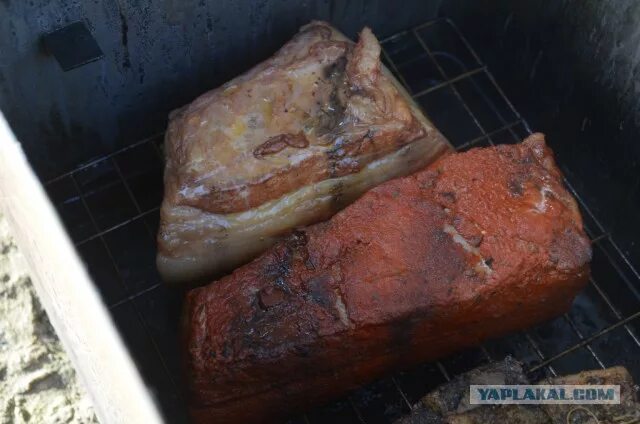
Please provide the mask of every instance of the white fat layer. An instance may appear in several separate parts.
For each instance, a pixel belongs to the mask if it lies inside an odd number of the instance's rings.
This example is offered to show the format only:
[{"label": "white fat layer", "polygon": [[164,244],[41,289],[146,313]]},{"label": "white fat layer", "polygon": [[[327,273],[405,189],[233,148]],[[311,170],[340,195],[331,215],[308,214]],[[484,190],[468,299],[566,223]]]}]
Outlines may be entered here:
[{"label": "white fat layer", "polygon": [[452,236],[453,242],[461,246],[464,250],[478,257],[479,259],[475,266],[475,270],[487,274],[491,274],[492,270],[487,264],[485,259],[480,253],[479,249],[469,243],[453,226],[449,224],[445,224],[443,228],[444,232]]},{"label": "white fat layer", "polygon": [[341,322],[346,326],[350,325],[349,324],[349,319],[346,307],[343,301],[342,297],[338,291],[336,290],[335,295],[336,293],[336,297],[335,306],[339,317]]},{"label": "white fat layer", "polygon": [[180,189],[178,193],[182,197],[186,199],[192,199],[201,197],[209,194],[209,190],[203,185],[199,185],[194,187],[189,186],[185,186]]},{"label": "white fat layer", "polygon": [[539,213],[545,213],[547,209],[547,194],[555,194],[552,189],[548,186],[544,185],[540,190],[540,199],[535,205],[535,210]]}]

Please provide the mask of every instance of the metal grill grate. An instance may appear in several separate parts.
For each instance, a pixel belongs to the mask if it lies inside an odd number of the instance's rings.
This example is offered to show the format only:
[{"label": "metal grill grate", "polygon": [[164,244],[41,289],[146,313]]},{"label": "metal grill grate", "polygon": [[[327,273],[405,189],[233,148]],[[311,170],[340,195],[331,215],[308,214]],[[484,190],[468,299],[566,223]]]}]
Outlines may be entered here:
[{"label": "metal grill grate", "polygon": [[[165,288],[155,270],[155,241],[162,190],[162,135],[157,135],[79,167],[46,183],[46,187],[141,370],[144,377],[155,393],[169,422],[185,421],[184,404],[176,388],[180,373],[177,348],[180,295]],[[567,180],[567,185],[579,202],[587,231],[594,244],[594,257],[590,285],[578,297],[571,311],[562,317],[527,331],[489,342],[476,349],[384,379],[357,391],[344,399],[294,419],[290,423],[356,422],[365,423],[390,422],[409,411],[414,403],[431,389],[455,375],[488,361],[511,354],[523,362],[531,376],[564,374],[586,369],[623,364],[640,380],[640,343],[635,326],[640,323],[640,275]],[[384,61],[459,152],[474,147],[518,142],[532,131],[506,97],[487,68],[451,21],[440,18],[382,40]]]}]

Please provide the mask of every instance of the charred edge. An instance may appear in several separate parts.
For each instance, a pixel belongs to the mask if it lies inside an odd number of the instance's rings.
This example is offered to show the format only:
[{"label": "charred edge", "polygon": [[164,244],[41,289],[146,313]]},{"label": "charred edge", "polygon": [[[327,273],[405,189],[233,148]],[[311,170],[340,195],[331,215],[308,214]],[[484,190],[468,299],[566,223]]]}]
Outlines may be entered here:
[{"label": "charred edge", "polygon": [[508,182],[508,188],[509,192],[512,196],[519,197],[523,195],[524,191],[522,185],[519,181],[513,179]]},{"label": "charred edge", "polygon": [[292,259],[286,248],[284,252],[280,252],[276,251],[274,254],[273,260],[266,265],[264,271],[266,276],[270,279],[274,285],[288,293],[292,293],[285,279],[291,274],[291,265]]},{"label": "charred edge", "polygon": [[268,287],[260,291],[258,295],[258,304],[261,309],[265,311],[281,303],[285,300],[285,293],[277,284],[276,286],[277,288],[272,287]]},{"label": "charred edge", "polygon": [[323,69],[323,78],[331,87],[331,92],[329,96],[328,102],[320,107],[318,117],[314,120],[313,125],[315,134],[319,137],[333,134],[337,131],[343,120],[345,113],[347,92],[346,75],[345,71],[347,62],[347,58],[343,55],[334,62]]},{"label": "charred edge", "polygon": [[485,265],[490,269],[493,269],[493,265],[494,259],[491,257],[489,257],[484,260]]},{"label": "charred edge", "polygon": [[446,191],[448,192],[443,192],[439,193],[440,195],[446,202],[451,203],[455,203],[456,201],[456,195],[455,193],[451,191]]},{"label": "charred edge", "polygon": [[287,282],[287,278],[291,275],[292,267],[295,259],[298,258],[304,261],[308,259],[308,252],[306,246],[308,242],[308,237],[305,231],[301,230],[295,230],[284,242],[283,248],[275,250],[274,259],[267,264],[264,269],[265,275],[272,279],[274,286],[289,294],[293,293]]},{"label": "charred edge", "polygon": [[333,306],[335,293],[330,288],[331,276],[327,274],[320,274],[309,279],[306,283],[307,292],[309,299],[326,309],[331,309]]},{"label": "charred edge", "polygon": [[524,184],[528,179],[528,177],[523,175],[514,175],[509,178],[507,184],[507,188],[509,193],[514,197],[521,197],[524,193]]},{"label": "charred edge", "polygon": [[345,73],[347,63],[347,59],[344,55],[340,57],[332,64],[326,66],[323,70],[323,74],[324,78],[331,82],[336,81],[342,79]]}]

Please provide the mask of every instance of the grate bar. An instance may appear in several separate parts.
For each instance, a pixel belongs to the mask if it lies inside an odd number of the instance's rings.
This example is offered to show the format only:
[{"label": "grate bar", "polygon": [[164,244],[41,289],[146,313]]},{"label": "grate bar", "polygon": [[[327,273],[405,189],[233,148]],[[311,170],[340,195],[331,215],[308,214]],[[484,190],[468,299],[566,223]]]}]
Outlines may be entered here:
[{"label": "grate bar", "polygon": [[[609,252],[605,249],[602,249],[605,255],[618,274],[625,282],[629,288],[638,299],[640,299],[640,293],[633,283],[629,280],[626,274],[622,271],[618,265],[613,259]],[[621,253],[620,257],[624,259],[630,270],[635,274],[637,273],[626,257],[625,257]],[[616,250],[619,251],[619,248],[610,237],[609,242],[613,245]],[[640,281],[640,276],[638,276],[638,281]]]},{"label": "grate bar", "polygon": [[[565,313],[563,317],[568,322],[572,329],[581,340],[585,339],[582,333],[568,314]],[[602,369],[606,368],[603,363],[595,352],[592,348],[591,346],[587,345],[586,348],[590,353]]]},{"label": "grate bar", "polygon": [[564,185],[571,191],[572,195],[576,198],[583,209],[589,216],[597,226],[597,230],[601,232],[601,233],[605,233],[605,229],[599,221],[595,216],[582,197],[575,189],[568,179],[565,177],[563,180]]},{"label": "grate bar", "polygon": [[[426,52],[438,70],[438,71],[445,80],[449,79],[447,74],[442,67],[439,62],[434,56],[430,49],[420,35],[417,29],[414,29],[413,32],[414,35],[422,47]],[[475,115],[471,110],[462,97],[455,85],[451,85],[451,88],[455,95],[461,103],[466,111],[482,134],[486,136],[486,131],[484,129]],[[493,142],[490,137],[487,136],[487,138],[490,144],[493,145]]]},{"label": "grate bar", "polygon": [[582,347],[587,345],[601,336],[610,332],[616,329],[621,326],[627,324],[635,319],[640,317],[640,311],[637,312],[618,322],[583,340],[562,352],[551,357],[545,360],[541,363],[530,369],[530,372],[536,371],[536,370],[548,365],[552,362],[561,357]]},{"label": "grate bar", "polygon": [[[541,363],[545,363],[545,356],[535,341],[528,332],[524,332],[525,337],[534,350],[535,352],[542,361]],[[557,376],[557,372],[555,370],[552,366],[548,365],[547,368],[553,376]],[[541,367],[537,366],[528,370],[529,373],[532,372]]]},{"label": "grate bar", "polygon": [[97,238],[102,238],[104,235],[133,222],[150,214],[160,209],[160,207],[158,206],[143,212],[117,224],[104,230],[99,231],[95,234],[80,241],[74,244],[76,247],[80,246],[84,244]]},{"label": "grate bar", "polygon": [[432,20],[419,25],[413,28],[412,31],[418,31],[427,28],[436,24],[440,22],[446,21],[446,18],[438,18],[433,20]]},{"label": "grate bar", "polygon": [[481,73],[486,71],[486,67],[483,66],[466,72],[448,80],[426,89],[422,90],[417,93],[413,94],[413,98],[418,98],[437,90],[446,87],[450,86],[457,82],[458,82],[467,78]]},{"label": "grate bar", "polygon": [[149,292],[153,291],[163,285],[161,284],[163,283],[158,283],[154,285],[153,285],[125,298],[115,302],[113,304],[109,305],[109,309],[113,309],[119,306],[143,295]]},{"label": "grate bar", "polygon": [[[631,291],[636,297],[636,298],[640,300],[640,293],[633,283],[631,282],[625,274],[620,268],[618,264],[615,262],[610,254],[606,249],[602,249],[609,262],[614,268],[618,274],[623,280]],[[613,240],[609,237],[609,241],[615,247]],[[629,264],[631,270],[635,272],[628,262],[626,263]]]},{"label": "grate bar", "polygon": [[[114,180],[100,186],[100,187],[93,189],[85,191],[83,196],[88,197],[118,185],[121,182],[118,180]],[[80,195],[74,197],[70,197],[66,199],[61,204],[69,203],[80,199]]]},{"label": "grate bar", "polygon": [[[167,376],[173,385],[177,384],[174,378],[168,367],[155,338],[151,335],[148,329],[148,324],[145,319],[137,308],[134,308],[142,325],[150,339],[153,346],[161,361],[164,370]],[[129,197],[132,201],[139,216],[143,214],[139,204],[132,191],[117,162],[113,155],[109,159],[111,160],[116,170],[119,177],[124,185]],[[157,283],[157,284],[147,289],[139,291],[123,301],[118,303],[122,304],[132,300],[158,287],[162,283]],[[145,220],[144,225],[147,232],[152,239],[154,238],[154,234]]]},{"label": "grate bar", "polygon": [[[113,164],[115,169],[127,192],[130,199],[131,199],[138,214],[137,216],[143,214],[143,212],[138,201],[135,196],[129,184],[127,179],[125,178],[121,169],[114,157],[109,158]],[[143,223],[147,232],[152,239],[154,238],[153,232],[146,221],[143,221]]]},{"label": "grate bar", "polygon": [[386,49],[382,49],[382,53],[384,57],[391,67],[394,74],[405,88],[406,90],[410,92],[410,88],[407,83],[406,80],[399,71],[398,68],[386,51]]},{"label": "grate bar", "polygon": [[348,401],[358,420],[361,424],[366,424],[366,422],[363,417],[362,414],[359,409],[354,402],[351,397],[348,397]]},{"label": "grate bar", "polygon": [[392,41],[408,34],[409,34],[409,30],[404,30],[386,37],[379,40],[379,44],[384,44],[390,41]]},{"label": "grate bar", "polygon": [[640,281],[640,273],[629,260],[625,254],[622,251],[619,246],[613,239],[614,238],[610,238],[609,240],[619,255],[633,273],[638,281]]},{"label": "grate bar", "polygon": [[399,63],[396,63],[396,66],[398,69],[405,68],[414,63],[428,56],[425,52],[420,54],[412,57]]},{"label": "grate bar", "polygon": [[480,347],[480,349],[485,357],[489,362],[493,361],[493,360],[489,352],[484,345],[483,343]]},{"label": "grate bar", "polygon": [[[146,331],[147,334],[154,347],[154,349],[162,364],[164,370],[171,382],[175,385],[175,381],[168,368],[166,361],[153,337],[149,333],[147,325],[142,316],[137,308],[134,308],[137,316]],[[117,276],[118,282],[127,290],[128,286],[124,281],[119,268],[107,243],[102,235],[99,235],[101,242],[105,249]],[[86,202],[85,196],[82,192],[78,183],[73,173],[71,173],[70,177],[80,197],[81,201],[89,216],[96,231],[98,231],[99,227],[96,220]],[[137,295],[141,294],[139,291]]]},{"label": "grate bar", "polygon": [[[501,88],[497,83],[492,73],[487,70],[486,73],[492,84],[492,86],[496,88],[502,99],[508,106],[518,119],[522,119],[526,130],[530,135],[532,132],[527,122],[525,121]],[[457,26],[451,19],[447,18],[442,19],[455,31],[457,36],[463,43],[467,49],[478,63],[482,64],[482,61],[466,38],[462,33]]]},{"label": "grate bar", "polygon": [[436,364],[437,367],[448,382],[449,381],[451,380],[451,377],[444,366],[441,361],[437,361]]},{"label": "grate bar", "polygon": [[520,124],[524,124],[522,120],[518,120],[507,124],[501,127],[486,134],[475,138],[463,144],[456,148],[456,150],[462,150],[471,147],[476,144],[486,139],[491,136],[495,136],[501,132],[512,128]]},{"label": "grate bar", "polygon": [[405,404],[411,411],[413,408],[406,395],[397,381],[396,377],[392,377],[391,380],[396,388],[397,390],[400,394]]},{"label": "grate bar", "polygon": [[46,186],[58,181],[66,177],[73,176],[73,174],[88,168],[108,159],[110,159],[124,152],[132,149],[154,140],[163,135],[164,131],[153,135],[144,139],[138,141],[126,146],[113,152],[90,161],[73,169],[73,170],[66,172],[48,180],[42,185]]},{"label": "grate bar", "polygon": [[601,241],[602,240],[610,237],[609,233],[604,233],[591,239],[591,243],[594,244],[595,244]]},{"label": "grate bar", "polygon": [[[99,233],[99,227],[96,220],[87,204],[85,196],[82,192],[80,187],[76,179],[72,173],[71,175],[71,179],[80,199],[83,206],[87,212],[94,228]],[[126,291],[127,286],[121,276],[119,270],[112,253],[108,245],[102,236],[103,235],[98,235],[101,243],[105,249],[118,278],[119,283],[123,286]]]},{"label": "grate bar", "polygon": [[[616,318],[622,319],[622,314],[618,310],[611,302],[594,278],[590,276],[590,282],[596,290],[607,305]],[[628,325],[625,325],[624,327],[628,333],[640,348],[640,342]]]}]

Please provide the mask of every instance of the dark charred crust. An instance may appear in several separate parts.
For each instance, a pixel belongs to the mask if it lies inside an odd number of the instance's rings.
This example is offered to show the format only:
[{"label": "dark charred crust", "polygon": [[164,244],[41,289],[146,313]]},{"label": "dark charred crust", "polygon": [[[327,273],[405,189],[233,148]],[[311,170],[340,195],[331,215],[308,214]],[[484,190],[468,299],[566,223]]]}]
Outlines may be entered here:
[{"label": "dark charred crust", "polygon": [[271,279],[273,286],[285,293],[289,294],[293,293],[287,281],[292,271],[292,263],[293,259],[291,250],[285,248],[284,251],[281,250],[274,252],[273,260],[266,264],[264,269],[264,273],[267,278]]},{"label": "dark charred crust", "polygon": [[274,285],[284,292],[288,294],[292,293],[291,289],[288,284],[286,279],[283,277],[279,277],[274,280]]},{"label": "dark charred crust", "polygon": [[286,277],[290,275],[291,269],[291,257],[285,249],[285,253],[278,252],[274,252],[274,260],[266,264],[264,272],[266,276],[276,279]]},{"label": "dark charred crust", "polygon": [[523,183],[520,178],[514,177],[508,181],[508,187],[509,193],[513,196],[519,197],[523,195],[524,194],[524,190]]},{"label": "dark charred crust", "polygon": [[330,81],[336,81],[342,79],[344,75],[347,63],[347,59],[344,55],[339,58],[333,63],[324,67],[323,74],[324,78]]},{"label": "dark charred crust", "polygon": [[[289,295],[294,293],[288,283],[288,277],[291,275],[294,261],[298,260],[306,264],[309,264],[309,253],[307,249],[308,237],[304,230],[295,230],[292,234],[287,237],[279,248],[275,250],[271,260],[264,266],[264,274],[272,280],[273,286],[284,293]],[[270,296],[268,302],[273,299]]]},{"label": "dark charred crust", "polygon": [[520,163],[523,164],[528,165],[532,164],[536,162],[536,159],[531,151],[532,150],[527,150],[525,154],[520,158]]},{"label": "dark charred crust", "polygon": [[455,203],[456,199],[456,197],[455,193],[451,191],[446,191],[448,192],[442,192],[438,194],[448,203]]},{"label": "dark charred crust", "polygon": [[330,85],[331,92],[328,100],[319,110],[319,116],[315,117],[310,124],[313,128],[316,135],[320,137],[327,135],[330,140],[336,137],[335,133],[344,119],[347,97],[345,68],[347,63],[347,58],[343,55],[334,62],[323,69],[323,75],[326,83]]},{"label": "dark charred crust", "polygon": [[286,242],[288,248],[294,250],[299,249],[306,246],[308,242],[308,237],[306,231],[300,229],[296,229],[288,238]]},{"label": "dark charred crust", "polygon": [[253,153],[254,157],[260,159],[266,156],[278,153],[287,147],[302,148],[308,148],[309,142],[302,132],[298,134],[281,134],[270,138],[259,146],[254,149]]},{"label": "dark charred crust", "polygon": [[277,286],[275,287],[268,287],[260,291],[258,295],[259,303],[260,307],[265,311],[279,304],[286,299],[286,293],[279,289],[281,288]]},{"label": "dark charred crust", "polygon": [[331,287],[331,283],[332,279],[330,275],[326,274],[320,274],[309,279],[305,284],[309,298],[314,302],[327,309],[333,309],[333,305],[335,304],[335,294]]}]

